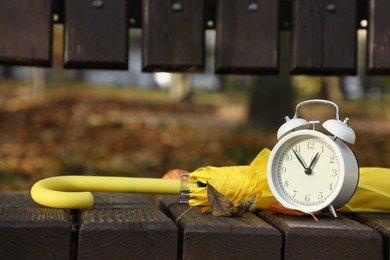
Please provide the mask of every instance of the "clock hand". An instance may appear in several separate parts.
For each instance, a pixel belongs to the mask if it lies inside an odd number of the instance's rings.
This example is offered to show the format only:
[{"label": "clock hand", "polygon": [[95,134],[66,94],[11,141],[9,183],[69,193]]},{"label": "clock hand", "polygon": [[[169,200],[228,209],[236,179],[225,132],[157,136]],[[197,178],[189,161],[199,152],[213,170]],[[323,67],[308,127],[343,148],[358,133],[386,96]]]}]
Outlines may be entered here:
[{"label": "clock hand", "polygon": [[311,169],[313,169],[311,168],[315,165],[314,164],[316,161],[319,155],[319,153],[317,153],[312,160],[308,168]]},{"label": "clock hand", "polygon": [[310,169],[308,168],[307,168],[305,164],[297,152],[293,149],[292,150],[293,152],[300,163],[303,167],[305,171],[306,174],[307,169]]},{"label": "clock hand", "polygon": [[313,158],[311,161],[311,162],[308,168],[305,168],[305,172],[308,176],[309,175],[312,173],[312,167],[313,167],[315,162],[319,155],[319,153],[317,153]]}]

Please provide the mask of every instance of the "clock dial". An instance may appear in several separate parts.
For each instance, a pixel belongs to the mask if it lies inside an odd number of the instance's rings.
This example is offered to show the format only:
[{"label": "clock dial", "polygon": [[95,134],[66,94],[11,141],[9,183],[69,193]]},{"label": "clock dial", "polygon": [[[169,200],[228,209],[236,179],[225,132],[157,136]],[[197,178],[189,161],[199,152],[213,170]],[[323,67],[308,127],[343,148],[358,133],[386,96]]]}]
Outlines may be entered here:
[{"label": "clock dial", "polygon": [[338,192],[337,189],[340,177],[340,172],[341,168],[338,156],[333,147],[326,140],[313,136],[302,136],[285,144],[281,151],[275,160],[276,180],[278,188],[285,198],[295,204],[306,206],[315,206],[325,202]]}]

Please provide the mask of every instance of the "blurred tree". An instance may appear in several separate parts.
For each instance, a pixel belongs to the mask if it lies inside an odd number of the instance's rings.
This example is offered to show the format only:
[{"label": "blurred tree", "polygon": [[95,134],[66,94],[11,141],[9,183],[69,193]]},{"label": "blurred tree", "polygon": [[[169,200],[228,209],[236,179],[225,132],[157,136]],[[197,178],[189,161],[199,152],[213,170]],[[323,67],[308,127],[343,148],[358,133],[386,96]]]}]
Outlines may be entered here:
[{"label": "blurred tree", "polygon": [[250,93],[248,115],[248,121],[252,123],[263,124],[268,127],[279,126],[284,122],[284,117],[292,114],[292,105],[294,97],[294,92],[292,87],[291,78],[289,71],[288,52],[287,54],[288,46],[288,32],[282,31],[280,41],[280,70],[278,75],[272,76],[264,76],[254,77]]},{"label": "blurred tree", "polygon": [[169,89],[169,93],[172,98],[179,101],[189,100],[191,97],[191,89],[188,74],[186,73],[171,73],[172,81]]},{"label": "blurred tree", "polygon": [[0,75],[4,78],[12,78],[13,74],[12,76],[12,66],[3,65],[2,68],[2,75]]},{"label": "blurred tree", "polygon": [[31,85],[31,97],[35,98],[44,97],[46,85],[45,70],[42,68],[36,67],[32,67],[30,70],[32,84]]}]

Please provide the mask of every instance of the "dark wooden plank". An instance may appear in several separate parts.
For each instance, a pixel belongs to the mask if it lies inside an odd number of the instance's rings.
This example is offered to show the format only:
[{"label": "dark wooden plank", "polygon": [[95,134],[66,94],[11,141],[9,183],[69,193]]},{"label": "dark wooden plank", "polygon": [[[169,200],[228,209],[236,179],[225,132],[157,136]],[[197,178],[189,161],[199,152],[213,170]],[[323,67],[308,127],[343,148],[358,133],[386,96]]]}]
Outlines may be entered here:
[{"label": "dark wooden plank", "polygon": [[322,73],[327,74],[343,75],[344,74],[353,75],[357,73],[357,24],[356,20],[357,14],[357,0],[331,0],[333,1],[325,0],[323,10],[324,10],[323,33],[323,62]]},{"label": "dark wooden plank", "polygon": [[367,57],[367,72],[370,74],[386,74],[390,73],[390,5],[390,1],[386,0],[369,0],[369,13],[367,47],[368,54]]},{"label": "dark wooden plank", "polygon": [[65,0],[64,45],[64,68],[84,68],[107,69],[128,69],[128,0],[113,0],[107,1],[93,0]]},{"label": "dark wooden plank", "polygon": [[291,59],[292,73],[303,73],[308,70],[318,72],[320,72],[322,67],[322,24],[321,13],[322,1],[304,0],[294,0],[293,5],[292,23],[291,32]]},{"label": "dark wooden plank", "polygon": [[279,55],[279,1],[260,0],[254,1],[221,0],[217,2],[216,47],[216,73],[246,74],[269,73],[278,73]]},{"label": "dark wooden plank", "polygon": [[378,232],[370,228],[359,223],[339,215],[337,220],[330,216],[319,216],[319,220],[317,223],[312,217],[299,217],[282,215],[265,210],[258,215],[281,231],[284,238],[284,259],[359,259],[363,256],[367,256],[371,259],[382,259],[382,240]]},{"label": "dark wooden plank", "polygon": [[166,209],[174,219],[182,215],[178,223],[181,230],[182,242],[181,240],[182,256],[183,259],[235,259],[280,259],[281,255],[281,237],[279,232],[253,214],[251,213],[245,213],[240,217],[215,217],[210,214],[201,214],[199,208],[194,208],[183,215],[183,212],[187,210],[190,206],[178,204],[178,196],[163,196],[161,200],[161,207]]},{"label": "dark wooden plank", "polygon": [[52,62],[52,0],[2,0],[0,7],[0,63],[4,64],[19,65],[50,66]]},{"label": "dark wooden plank", "polygon": [[178,0],[174,1],[158,0],[145,0],[143,3],[142,44],[142,67],[144,72],[159,71],[184,71],[188,72],[201,71],[204,69],[204,30],[203,23],[204,1],[194,0]]},{"label": "dark wooden plank", "polygon": [[374,229],[380,233],[383,239],[383,258],[386,259],[390,259],[390,215],[388,214],[379,214],[369,213],[371,214],[365,213],[367,214],[349,214],[348,217],[352,218],[357,221]]},{"label": "dark wooden plank", "polygon": [[355,0],[335,0],[331,1],[323,0],[295,0],[293,3],[293,8],[292,27],[291,31],[292,37],[292,53],[291,72],[294,74],[312,74],[333,75],[356,74],[357,64],[357,59],[356,12],[357,8]]},{"label": "dark wooden plank", "polygon": [[80,222],[78,252],[79,259],[177,259],[177,253],[178,234],[177,227],[172,221],[153,205],[145,196],[137,194],[99,193],[95,195],[95,205],[90,209],[83,211],[80,216]]},{"label": "dark wooden plank", "polygon": [[72,229],[71,216],[68,211],[54,209],[44,208],[32,201],[29,192],[0,192],[0,254],[2,259],[71,259],[73,253],[71,249],[71,241]]}]

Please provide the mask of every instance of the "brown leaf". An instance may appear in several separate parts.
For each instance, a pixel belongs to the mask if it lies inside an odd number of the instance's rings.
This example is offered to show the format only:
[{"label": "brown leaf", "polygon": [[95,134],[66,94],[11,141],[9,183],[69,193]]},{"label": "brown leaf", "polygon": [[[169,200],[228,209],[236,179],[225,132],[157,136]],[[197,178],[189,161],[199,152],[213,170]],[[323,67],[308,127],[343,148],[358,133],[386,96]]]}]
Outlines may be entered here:
[{"label": "brown leaf", "polygon": [[238,211],[237,215],[239,216],[245,212],[248,211],[254,211],[256,208],[255,202],[256,198],[256,196],[255,194],[250,197],[239,202],[239,203],[238,207],[237,205]]},{"label": "brown leaf", "polygon": [[208,183],[207,188],[207,195],[209,204],[211,208],[211,211],[214,216],[230,216],[236,213],[237,209],[229,199],[225,196],[216,190],[212,185]]},{"label": "brown leaf", "polygon": [[165,173],[162,177],[164,179],[180,179],[182,174],[186,173],[187,171],[179,169],[172,169]]},{"label": "brown leaf", "polygon": [[278,202],[273,202],[269,207],[270,210],[275,212],[287,215],[298,216],[305,216],[309,215],[312,216],[315,221],[319,221],[318,220],[316,217],[316,215],[321,215],[322,213],[321,211],[317,211],[312,213],[305,213],[301,211],[290,209],[284,207]]},{"label": "brown leaf", "polygon": [[210,206],[205,206],[201,208],[200,211],[202,213],[211,213],[211,209]]}]

